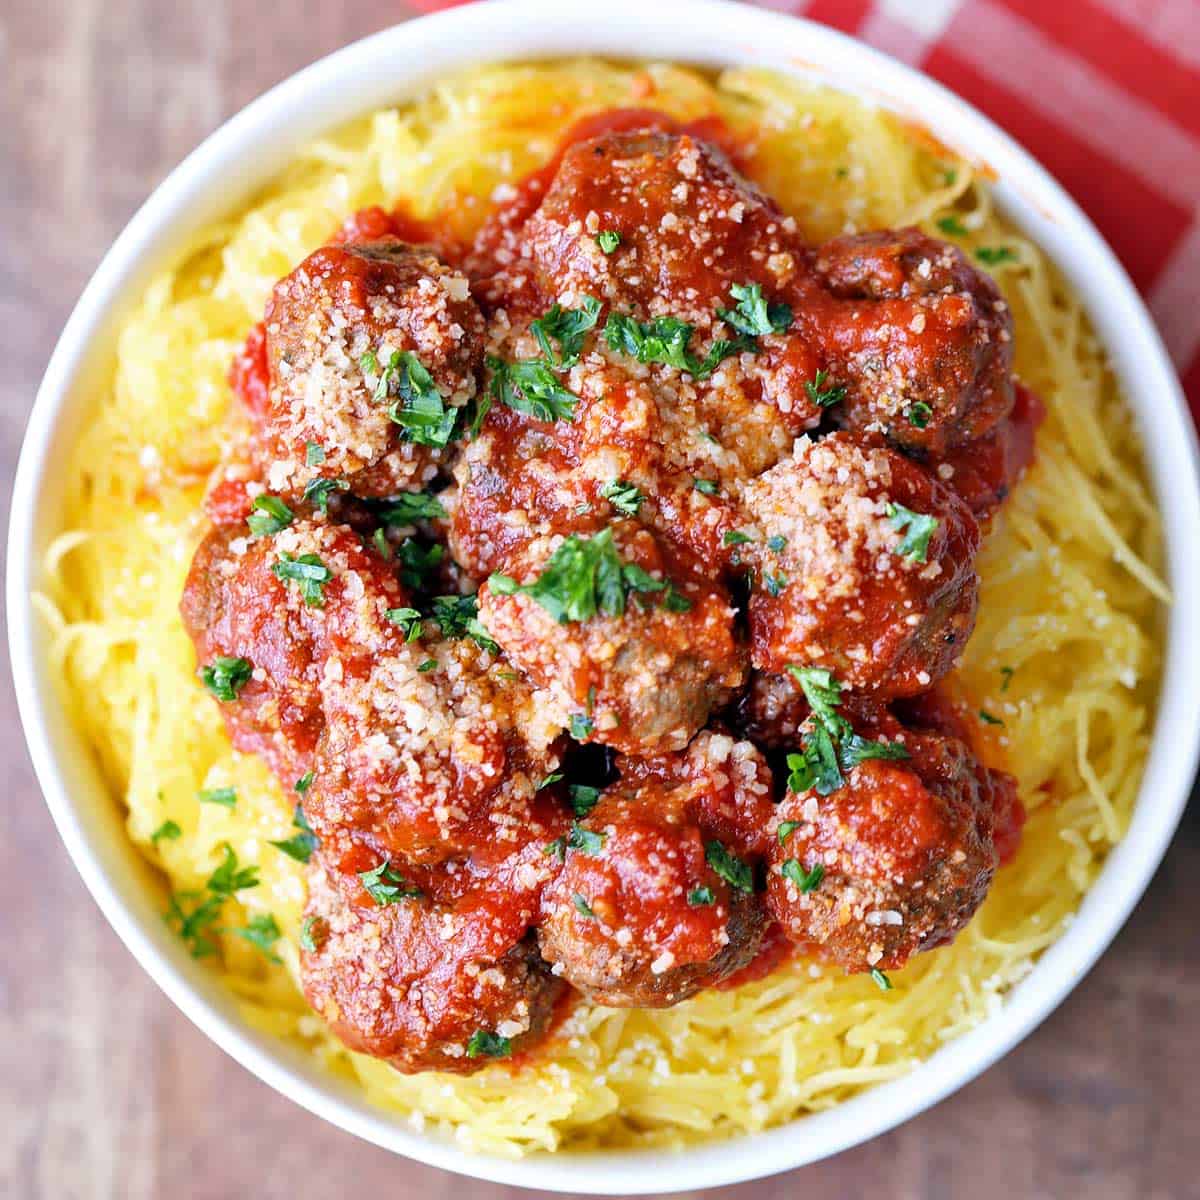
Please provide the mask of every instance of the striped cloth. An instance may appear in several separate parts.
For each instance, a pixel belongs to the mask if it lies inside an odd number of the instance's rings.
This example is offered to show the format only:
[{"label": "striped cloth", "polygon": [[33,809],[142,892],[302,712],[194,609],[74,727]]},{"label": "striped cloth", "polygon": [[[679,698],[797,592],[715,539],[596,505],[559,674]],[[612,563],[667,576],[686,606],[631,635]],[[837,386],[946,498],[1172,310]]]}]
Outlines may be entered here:
[{"label": "striped cloth", "polygon": [[[1200,0],[756,0],[762,7],[806,16],[851,34],[934,77],[978,107],[1025,145],[1070,191],[1108,239],[1146,299],[1183,380],[1194,415],[1200,423]],[[430,12],[462,0],[409,0]]]}]

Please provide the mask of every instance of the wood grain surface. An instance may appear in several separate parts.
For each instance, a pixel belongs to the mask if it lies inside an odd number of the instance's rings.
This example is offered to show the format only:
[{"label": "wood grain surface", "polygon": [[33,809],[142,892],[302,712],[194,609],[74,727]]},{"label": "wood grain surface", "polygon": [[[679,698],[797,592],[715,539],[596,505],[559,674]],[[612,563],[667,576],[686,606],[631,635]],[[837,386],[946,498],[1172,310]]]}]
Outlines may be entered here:
[{"label": "wood grain surface", "polygon": [[[25,754],[6,665],[0,687],[0,762],[6,786],[0,817],[0,1196],[14,1200],[112,1200],[422,1196],[498,1200],[518,1193],[407,1163],[323,1124],[247,1075],[177,1013],[108,929],[56,838]],[[410,15],[402,4],[371,0],[255,4],[234,0],[0,0],[0,480],[6,510],[24,421],[51,347],[73,303],[112,238],[163,175],[205,135],[259,92],[319,55]],[[799,1197],[945,1198],[1084,1197],[1093,1200],[1200,1198],[1200,941],[1200,822],[1192,811],[1143,903],[1107,955],[1056,1014],[1020,1048],[952,1099],[893,1133],[800,1172],[721,1193],[735,1200]]]}]

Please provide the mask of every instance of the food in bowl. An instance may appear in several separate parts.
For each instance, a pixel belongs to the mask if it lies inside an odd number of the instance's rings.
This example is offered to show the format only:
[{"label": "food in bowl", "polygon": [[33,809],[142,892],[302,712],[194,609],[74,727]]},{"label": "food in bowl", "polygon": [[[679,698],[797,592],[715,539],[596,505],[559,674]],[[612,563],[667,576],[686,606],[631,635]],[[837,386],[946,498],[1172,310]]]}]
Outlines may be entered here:
[{"label": "food in bowl", "polygon": [[44,604],[79,720],[129,810],[129,833],[169,879],[167,916],[193,954],[213,960],[256,1023],[301,1041],[386,1107],[453,1128],[464,1144],[508,1155],[542,1147],[677,1144],[775,1124],[899,1073],[989,1012],[1064,926],[1127,820],[1141,773],[1158,671],[1158,534],[1129,417],[1080,308],[1037,249],[1004,224],[972,166],[859,101],[767,73],[575,62],[479,70],[319,143],[260,198],[182,252],[122,332],[115,382],[78,447],[79,486],[49,559],[54,587]]}]

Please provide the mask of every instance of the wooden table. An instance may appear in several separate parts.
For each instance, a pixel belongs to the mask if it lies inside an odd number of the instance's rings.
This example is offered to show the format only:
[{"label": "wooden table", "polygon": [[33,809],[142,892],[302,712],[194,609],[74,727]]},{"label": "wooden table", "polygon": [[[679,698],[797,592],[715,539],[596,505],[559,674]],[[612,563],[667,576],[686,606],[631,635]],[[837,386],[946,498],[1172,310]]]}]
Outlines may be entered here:
[{"label": "wooden table", "polygon": [[[24,752],[7,670],[3,671],[0,751],[8,790],[0,809],[0,1195],[16,1200],[108,1200],[423,1196],[493,1199],[517,1194],[405,1162],[326,1126],[257,1082],[198,1033],[164,998],[118,942],[85,892],[53,830]],[[232,0],[4,0],[0,7],[0,85],[5,93],[0,136],[0,474],[7,494],[32,394],[61,325],[107,245],[152,187],[198,141],[256,94],[319,55],[408,15],[403,5],[375,0],[263,4]],[[1017,1051],[951,1100],[892,1134],[799,1173],[725,1192],[738,1200],[801,1196],[998,1200],[1028,1197],[1159,1200],[1200,1197],[1200,939],[1200,820],[1192,812],[1142,905],[1102,962],[1059,1011]]]}]

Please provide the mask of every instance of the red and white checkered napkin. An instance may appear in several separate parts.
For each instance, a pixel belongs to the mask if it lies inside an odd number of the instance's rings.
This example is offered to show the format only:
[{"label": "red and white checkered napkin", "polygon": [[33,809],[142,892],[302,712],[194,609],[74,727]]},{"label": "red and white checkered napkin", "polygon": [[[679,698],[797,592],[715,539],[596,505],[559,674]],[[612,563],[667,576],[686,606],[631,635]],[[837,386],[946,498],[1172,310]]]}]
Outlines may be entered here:
[{"label": "red and white checkered napkin", "polygon": [[[1076,198],[1114,248],[1146,299],[1182,378],[1195,416],[1200,423],[1200,0],[754,0],[765,8],[803,15],[843,30],[933,76],[985,112],[1026,146]],[[428,12],[462,0],[411,0]]]}]

